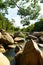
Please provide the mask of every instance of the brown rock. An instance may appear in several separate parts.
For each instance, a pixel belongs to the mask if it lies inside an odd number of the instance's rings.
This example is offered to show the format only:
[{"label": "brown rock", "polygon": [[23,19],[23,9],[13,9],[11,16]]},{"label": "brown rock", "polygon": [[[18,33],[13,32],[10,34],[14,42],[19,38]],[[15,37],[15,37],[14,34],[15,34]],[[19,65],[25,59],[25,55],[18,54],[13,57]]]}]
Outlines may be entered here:
[{"label": "brown rock", "polygon": [[15,32],[13,36],[14,36],[14,38],[19,36],[20,32]]},{"label": "brown rock", "polygon": [[18,43],[23,42],[24,42],[24,38],[18,37],[17,36],[14,40],[14,42],[20,42]]},{"label": "brown rock", "polygon": [[[43,60],[39,51],[38,52],[38,47],[36,50],[36,48],[33,44],[33,42],[29,41],[28,41],[25,46],[23,52],[19,54],[15,57],[16,61],[16,65],[43,65],[42,62],[43,64]],[[36,44],[36,46],[37,46],[37,45]]]},{"label": "brown rock", "polygon": [[41,32],[34,32],[33,35],[37,37],[39,37],[43,35]]},{"label": "brown rock", "polygon": [[13,36],[15,37],[12,38],[19,37],[24,37],[24,34],[21,32],[15,32]]},{"label": "brown rock", "polygon": [[43,42],[43,36],[40,36],[39,40],[42,44]]},{"label": "brown rock", "polygon": [[13,38],[9,35],[10,34],[2,30],[0,33],[0,43],[10,44],[14,44],[14,42]]},{"label": "brown rock", "polygon": [[33,39],[33,40],[37,39],[37,37],[32,35],[28,35],[27,39]]}]

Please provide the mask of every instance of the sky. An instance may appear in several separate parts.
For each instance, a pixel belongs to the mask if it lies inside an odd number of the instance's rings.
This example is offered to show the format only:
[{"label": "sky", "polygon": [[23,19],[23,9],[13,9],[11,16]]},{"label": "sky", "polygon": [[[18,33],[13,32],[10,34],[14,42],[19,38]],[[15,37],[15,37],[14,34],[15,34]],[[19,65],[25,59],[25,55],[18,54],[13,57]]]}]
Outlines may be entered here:
[{"label": "sky", "polygon": [[[13,9],[9,8],[8,10],[8,14],[10,14],[5,16],[10,20],[13,19],[16,21],[14,24],[17,28],[17,26],[21,28],[22,28],[22,24],[20,24],[20,22],[21,20],[19,15],[17,15],[18,9],[17,7]],[[39,5],[41,6],[40,16],[43,16],[43,3]],[[34,21],[29,22],[32,24],[36,22]]]},{"label": "sky", "polygon": [[13,9],[9,8],[8,10],[8,14],[10,14],[5,16],[10,20],[13,19],[17,22],[14,23],[15,26],[22,27],[22,25],[20,23],[21,20],[19,15],[17,15],[18,9],[17,7]]}]

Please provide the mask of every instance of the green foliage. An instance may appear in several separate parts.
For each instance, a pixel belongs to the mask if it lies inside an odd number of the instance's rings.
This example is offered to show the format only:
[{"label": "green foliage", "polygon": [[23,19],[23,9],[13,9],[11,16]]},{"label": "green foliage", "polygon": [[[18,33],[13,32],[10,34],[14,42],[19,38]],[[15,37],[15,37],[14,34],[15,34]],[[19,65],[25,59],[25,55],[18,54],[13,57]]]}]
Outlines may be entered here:
[{"label": "green foliage", "polygon": [[[21,31],[23,32],[27,32],[27,28],[22,28]],[[28,31],[29,31],[29,30],[28,29]]]},{"label": "green foliage", "polygon": [[0,29],[3,29],[7,31],[7,30],[11,30],[9,29],[13,26],[12,22],[9,21],[6,17],[1,14],[3,13],[0,13]]},{"label": "green foliage", "polygon": [[2,9],[6,7],[3,0],[0,0],[0,8]]},{"label": "green foliage", "polygon": [[35,25],[33,31],[43,31],[43,19],[42,17],[39,21],[34,24]]},{"label": "green foliage", "polygon": [[5,16],[5,14],[8,14],[8,8],[11,7],[9,8],[13,8],[17,5],[15,4],[20,0],[0,0],[0,29],[3,29],[9,32],[9,31],[12,32],[16,31],[16,29],[18,30],[20,28],[16,28],[13,26],[13,24],[14,20],[12,18],[12,21],[9,21]]},{"label": "green foliage", "polygon": [[7,8],[8,7],[14,8],[16,3],[20,0],[5,0],[5,3],[7,4]]},{"label": "green foliage", "polygon": [[26,0],[26,2],[29,2],[29,0]]},{"label": "green foliage", "polygon": [[4,11],[4,15],[5,13],[8,14],[8,7],[13,8],[14,8],[16,4],[19,0],[0,0],[0,12]]},{"label": "green foliage", "polygon": [[[29,25],[29,24],[27,24],[27,23],[29,20],[34,20],[34,19],[37,19],[38,15],[39,15],[39,11],[40,11],[40,6],[38,5],[38,0],[31,0],[31,1],[30,0],[25,0],[25,1],[23,0],[20,5],[20,7],[18,11],[18,14],[21,15],[21,18],[23,23],[22,23],[25,26],[24,24]],[[28,20],[27,20],[27,16],[28,16]],[[26,4],[29,4],[29,5],[26,5]],[[26,19],[27,21],[25,21],[25,19]],[[24,18],[24,21],[23,18]],[[28,6],[26,7],[26,6]],[[31,2],[31,3],[30,2]],[[24,17],[25,17],[25,18]]]},{"label": "green foliage", "polygon": [[[13,22],[14,22],[14,20],[10,21],[3,15],[8,14],[8,9],[10,7],[10,8],[14,8],[16,5],[19,9],[18,9],[18,15],[21,15],[21,22],[23,24],[23,26],[27,26],[28,25],[28,27],[27,28],[23,28],[22,31],[32,31],[33,30],[33,27],[36,32],[37,30],[40,31],[40,30],[43,30],[41,28],[43,28],[42,26],[43,26],[43,23],[42,22],[43,20],[42,19],[39,22],[35,23],[35,28],[33,24],[31,26],[29,26],[30,23],[30,20],[37,19],[38,16],[39,14],[39,11],[40,11],[40,6],[38,5],[38,0],[21,0],[19,7],[17,4],[18,1],[20,1],[20,0],[6,0],[4,1],[4,0],[0,0],[0,28],[2,28],[5,29],[6,31],[9,31],[9,30],[12,31],[13,30],[13,31],[20,31],[20,28],[19,27],[17,28],[13,26]],[[39,24],[39,23],[41,23]],[[41,0],[42,1],[42,0]],[[26,5],[27,4],[27,5]],[[3,12],[4,12],[4,13]],[[40,22],[41,21],[41,22]],[[41,25],[41,26],[40,26]],[[40,28],[40,29],[39,28]],[[35,29],[36,29],[36,30]]]},{"label": "green foliage", "polygon": [[32,32],[34,28],[34,24],[29,25],[28,27],[21,29],[21,31],[26,32]]},{"label": "green foliage", "polygon": [[29,28],[29,32],[32,32],[34,28],[34,26],[36,25],[32,24],[27,28]]},{"label": "green foliage", "polygon": [[19,27],[15,27],[13,24],[13,22],[15,22],[13,18],[12,21],[9,21],[7,17],[6,19],[5,15],[4,17],[2,13],[0,13],[0,29],[3,29],[10,33],[14,33],[14,31],[20,31],[20,28]]},{"label": "green foliage", "polygon": [[[31,24],[30,23],[28,19],[29,18],[23,18],[25,19],[21,20],[21,22],[23,25],[24,26]],[[24,22],[25,22],[25,23],[24,24]]]},{"label": "green foliage", "polygon": [[40,0],[41,3],[43,3],[43,0]]},{"label": "green foliage", "polygon": [[17,33],[18,30],[20,33],[20,28],[19,27],[15,27],[14,29]]}]

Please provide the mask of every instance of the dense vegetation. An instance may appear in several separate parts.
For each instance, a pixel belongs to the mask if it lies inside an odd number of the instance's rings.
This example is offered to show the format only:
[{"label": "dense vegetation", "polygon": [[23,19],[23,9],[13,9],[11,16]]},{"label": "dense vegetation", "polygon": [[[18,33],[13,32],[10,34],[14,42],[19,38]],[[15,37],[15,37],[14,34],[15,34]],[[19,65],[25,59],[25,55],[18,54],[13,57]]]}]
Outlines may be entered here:
[{"label": "dense vegetation", "polygon": [[[34,24],[29,25],[31,20],[36,20],[37,19],[40,14],[41,13],[39,13],[41,9],[40,10],[40,5],[38,4],[39,2],[40,1],[42,2],[43,0],[41,0],[37,1],[39,0],[20,0],[22,1],[18,0],[0,0],[0,29],[4,29],[9,32],[19,31],[28,32],[39,31],[43,31],[43,18],[41,18],[38,20],[37,20],[38,21]],[[8,8],[15,8],[17,5],[18,9],[18,13],[16,14],[20,15],[21,19],[21,24],[23,24],[23,28],[21,29],[18,27],[16,27],[12,24],[17,21],[13,20],[9,21],[8,18],[6,18],[5,14],[9,15],[8,14]],[[27,3],[28,5],[29,6],[26,5]],[[24,27],[27,26],[26,28]],[[18,3],[19,1],[19,5]]]}]

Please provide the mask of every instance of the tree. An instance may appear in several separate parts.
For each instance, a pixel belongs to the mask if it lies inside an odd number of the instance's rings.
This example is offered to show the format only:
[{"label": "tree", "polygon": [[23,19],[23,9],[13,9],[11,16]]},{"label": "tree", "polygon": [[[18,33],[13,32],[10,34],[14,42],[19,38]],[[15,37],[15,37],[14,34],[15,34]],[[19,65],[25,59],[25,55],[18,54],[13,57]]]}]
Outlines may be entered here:
[{"label": "tree", "polygon": [[[23,32],[28,32],[30,30],[27,28],[24,27],[20,30]],[[28,31],[26,30],[28,29]]]},{"label": "tree", "polygon": [[1,12],[0,15],[0,28],[4,28],[3,22],[4,24],[5,22],[5,18],[2,14]]},{"label": "tree", "polygon": [[[11,8],[15,8],[16,5],[18,8],[18,15],[20,15],[22,20],[21,19],[21,23],[24,25],[22,26],[29,25],[30,20],[33,20],[37,18],[39,14],[40,9],[40,5],[39,7],[38,2],[40,1],[36,0],[0,0],[0,11],[2,14],[3,15],[8,14],[8,8],[10,7]],[[17,5],[17,2],[21,3]],[[27,4],[27,5],[26,6],[26,4]]]},{"label": "tree", "polygon": [[43,0],[40,0],[41,3],[43,3]]},{"label": "tree", "polygon": [[[29,25],[29,22],[31,20],[37,19],[38,15],[39,15],[40,7],[38,4],[39,1],[37,0],[22,0],[19,5],[20,5],[20,7],[18,11],[18,13],[21,17],[22,20],[21,21],[22,24],[25,25],[23,24]],[[25,19],[26,19],[26,20],[25,21]],[[28,21],[28,20],[29,20],[29,21]]]},{"label": "tree", "polygon": [[29,32],[33,32],[34,26],[36,25],[32,24],[28,27],[29,31]]},{"label": "tree", "polygon": [[1,28],[0,26],[1,29],[5,29],[6,31],[10,29],[12,28],[10,27],[14,28],[14,27],[11,21],[8,20],[5,16],[5,14],[8,14],[8,8],[11,7],[9,8],[13,8],[17,5],[15,4],[20,0],[0,0],[0,22]]},{"label": "tree", "polygon": [[[2,12],[4,16],[5,13],[8,14],[8,7],[13,8],[14,8],[16,4],[19,0],[0,0],[0,12]],[[4,11],[4,12],[3,13],[3,11]]]},{"label": "tree", "polygon": [[34,24],[34,28],[33,31],[43,31],[43,18],[40,18],[42,19],[38,19],[40,20]]},{"label": "tree", "polygon": [[[11,27],[14,27],[12,22],[7,19],[9,18],[6,18],[6,17],[1,14],[3,13],[0,13],[0,29],[3,29],[7,31],[11,29]],[[12,30],[13,32],[13,29]]]},{"label": "tree", "polygon": [[21,22],[23,25],[24,26],[31,24],[30,23],[28,19],[26,18],[25,18],[21,20]]},{"label": "tree", "polygon": [[17,32],[18,30],[20,33],[20,28],[19,27],[15,27],[14,30],[15,31]]}]

